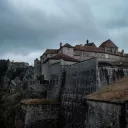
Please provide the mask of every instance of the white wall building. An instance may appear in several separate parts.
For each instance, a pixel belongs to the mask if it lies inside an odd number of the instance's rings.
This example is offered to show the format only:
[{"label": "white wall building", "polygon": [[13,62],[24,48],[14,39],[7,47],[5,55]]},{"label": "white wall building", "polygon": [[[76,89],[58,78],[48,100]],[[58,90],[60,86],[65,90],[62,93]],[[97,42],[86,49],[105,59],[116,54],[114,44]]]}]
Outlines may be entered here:
[{"label": "white wall building", "polygon": [[61,65],[70,65],[77,62],[89,59],[93,57],[95,57],[99,59],[99,60],[110,61],[128,61],[128,57],[125,53],[124,55],[124,51],[120,52],[118,51],[118,47],[109,39],[104,42],[98,47],[93,43],[89,43],[88,39],[87,42],[87,43],[83,45],[82,44],[74,46],[72,46],[69,44],[68,43],[62,46],[62,43],[60,43],[60,48],[58,49],[47,49],[44,53],[40,58],[41,71],[41,75],[44,75],[44,79],[46,80],[50,80],[52,75],[55,74],[59,73]]},{"label": "white wall building", "polygon": [[69,65],[73,64],[80,61],[78,61],[78,60],[68,56],[64,54],[57,54],[57,55],[47,59],[42,63],[41,64],[41,70],[42,68],[41,74],[44,75],[44,79],[46,80],[50,80],[51,76],[55,75],[56,74],[60,73],[61,70],[61,66],[65,65]]}]

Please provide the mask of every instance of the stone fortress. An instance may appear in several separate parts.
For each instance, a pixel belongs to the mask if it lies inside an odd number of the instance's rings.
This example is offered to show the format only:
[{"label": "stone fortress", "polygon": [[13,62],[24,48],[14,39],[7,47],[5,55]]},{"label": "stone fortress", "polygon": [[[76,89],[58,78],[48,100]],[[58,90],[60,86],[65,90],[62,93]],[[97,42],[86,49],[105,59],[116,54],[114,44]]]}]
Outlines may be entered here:
[{"label": "stone fortress", "polygon": [[109,39],[104,42],[98,47],[93,43],[89,43],[88,39],[86,42],[86,44],[82,45],[82,44],[74,46],[71,46],[71,45],[67,43],[64,45],[63,46],[61,42],[60,44],[60,48],[58,49],[47,49],[40,58],[40,60],[36,59],[34,62],[35,70],[35,75],[38,76],[43,75],[45,80],[50,80],[53,73],[58,71],[59,73],[59,66],[66,65],[74,64],[74,63],[82,61],[87,60],[94,57],[98,59],[98,61],[103,61],[107,62],[110,61],[112,62],[117,61],[121,63],[122,62],[128,62],[128,55],[124,53],[124,51],[123,49],[120,53],[118,50],[119,48]]},{"label": "stone fortress", "polygon": [[[35,80],[40,80],[47,81],[47,99],[44,100],[40,99],[23,100],[21,103],[24,113],[25,124],[26,128],[32,127],[37,128],[45,127],[49,128],[54,126],[56,128],[128,128],[128,101],[128,65],[128,55],[124,53],[124,49],[119,53],[118,48],[111,40],[104,41],[98,48],[94,43],[89,43],[88,39],[86,45],[80,45],[72,46],[69,44],[62,45],[60,42],[60,49],[47,49],[44,53],[40,58],[40,60],[36,59],[34,62],[34,68]],[[51,122],[52,121],[55,123],[51,125],[48,125],[47,120]],[[49,103],[49,100],[58,102],[54,105],[56,102]],[[44,120],[43,113],[47,115]],[[53,115],[51,119],[50,118],[51,112]]]}]

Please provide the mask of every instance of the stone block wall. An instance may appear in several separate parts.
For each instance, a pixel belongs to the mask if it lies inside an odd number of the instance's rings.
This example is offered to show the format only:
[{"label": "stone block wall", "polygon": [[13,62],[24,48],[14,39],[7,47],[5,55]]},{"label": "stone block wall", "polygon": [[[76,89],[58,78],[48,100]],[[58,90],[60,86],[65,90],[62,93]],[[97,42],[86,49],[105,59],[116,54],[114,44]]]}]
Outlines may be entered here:
[{"label": "stone block wall", "polygon": [[60,122],[61,124],[59,125],[63,127],[61,128],[72,128],[70,127],[76,128],[80,127],[82,128],[84,125],[86,111],[86,107],[83,103],[84,98],[84,94],[86,94],[85,90],[81,89],[73,89],[69,88],[71,89],[65,89],[62,95],[61,100],[61,107],[60,116],[61,120]]},{"label": "stone block wall", "polygon": [[50,128],[57,128],[58,126],[57,127],[58,123],[58,118],[59,106],[58,104],[48,105],[29,105],[23,104],[21,105],[22,109],[23,114],[24,112],[25,118],[24,116],[25,122],[24,121],[25,125],[25,128],[47,128],[45,127]]},{"label": "stone block wall", "polygon": [[96,74],[98,73],[97,68],[96,69],[97,64],[95,59],[89,59],[91,60],[84,61],[64,68],[65,76],[64,82],[62,79],[62,83],[61,102],[61,109],[60,113],[61,121],[60,126],[64,128],[72,128],[70,127],[76,128],[80,127],[83,128],[84,126],[85,117],[86,111],[86,107],[83,103],[83,100],[85,96],[91,93],[96,91],[98,87],[97,83],[97,76]]},{"label": "stone block wall", "polygon": [[[60,127],[61,128],[72,128],[70,127],[77,128],[79,127],[84,128],[85,126],[85,121],[87,117],[86,115],[87,109],[87,105],[84,104],[83,101],[86,97],[87,95],[92,93],[100,89],[102,86],[107,84],[107,81],[105,77],[102,73],[100,74],[101,67],[98,67],[98,63],[97,59],[90,59],[85,61],[68,66],[64,66],[61,70],[61,71],[58,75],[58,83],[54,85],[50,93],[49,98],[55,98],[59,99],[60,96],[60,98],[61,106],[59,115],[60,121],[59,119]],[[113,81],[112,74],[113,70],[117,71],[119,69],[117,68],[108,67],[104,67],[102,68],[108,70],[109,80],[110,83],[114,82]],[[127,70],[125,70],[124,73],[127,74]],[[102,80],[101,80],[101,76],[105,78]]]},{"label": "stone block wall", "polygon": [[[108,84],[110,84],[114,82],[122,77],[121,74],[122,76],[122,70],[124,75],[124,76],[128,75],[128,69],[124,68],[123,69],[120,67],[113,67],[103,66],[105,67],[100,67],[98,68],[100,80],[100,83],[101,87],[99,88],[106,86]],[[107,80],[108,77],[108,82]],[[106,73],[107,71],[107,75]]]},{"label": "stone block wall", "polygon": [[85,124],[86,128],[127,128],[125,122],[125,113],[124,115],[125,111],[124,104],[119,103],[115,103],[109,102],[99,101],[87,100],[88,112],[87,110]]}]

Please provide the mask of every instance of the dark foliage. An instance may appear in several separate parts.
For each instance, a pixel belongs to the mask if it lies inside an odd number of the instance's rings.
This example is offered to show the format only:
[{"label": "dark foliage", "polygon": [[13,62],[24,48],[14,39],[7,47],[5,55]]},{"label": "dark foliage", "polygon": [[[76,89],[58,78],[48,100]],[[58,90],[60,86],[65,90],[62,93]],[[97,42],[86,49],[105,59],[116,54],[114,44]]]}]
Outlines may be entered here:
[{"label": "dark foliage", "polygon": [[44,81],[44,75],[40,75],[42,76],[37,77],[37,81],[38,79],[42,85]]},{"label": "dark foliage", "polygon": [[3,105],[2,107],[3,102],[2,97],[3,93],[0,92],[0,124],[1,128],[6,128],[6,126],[3,115]]},{"label": "dark foliage", "polygon": [[42,93],[40,94],[43,98],[47,98],[47,91],[42,91],[44,92],[40,92]]},{"label": "dark foliage", "polygon": [[1,85],[3,81],[2,82],[2,78],[5,74],[7,70],[8,66],[9,60],[0,60],[0,85]]},{"label": "dark foliage", "polygon": [[21,75],[21,74],[24,70],[24,68],[16,68],[16,71],[12,73],[12,80]]},{"label": "dark foliage", "polygon": [[23,85],[23,90],[26,90],[28,88],[28,84],[25,82]]}]

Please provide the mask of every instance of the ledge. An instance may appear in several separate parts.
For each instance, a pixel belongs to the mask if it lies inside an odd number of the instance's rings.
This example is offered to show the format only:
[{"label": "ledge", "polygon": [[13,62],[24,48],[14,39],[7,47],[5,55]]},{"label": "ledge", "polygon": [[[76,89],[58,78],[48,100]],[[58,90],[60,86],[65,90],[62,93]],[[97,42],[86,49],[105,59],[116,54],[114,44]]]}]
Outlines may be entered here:
[{"label": "ledge", "polygon": [[49,99],[25,99],[27,100],[23,100],[19,103],[23,104],[28,105],[52,105],[59,104],[58,101]]}]

